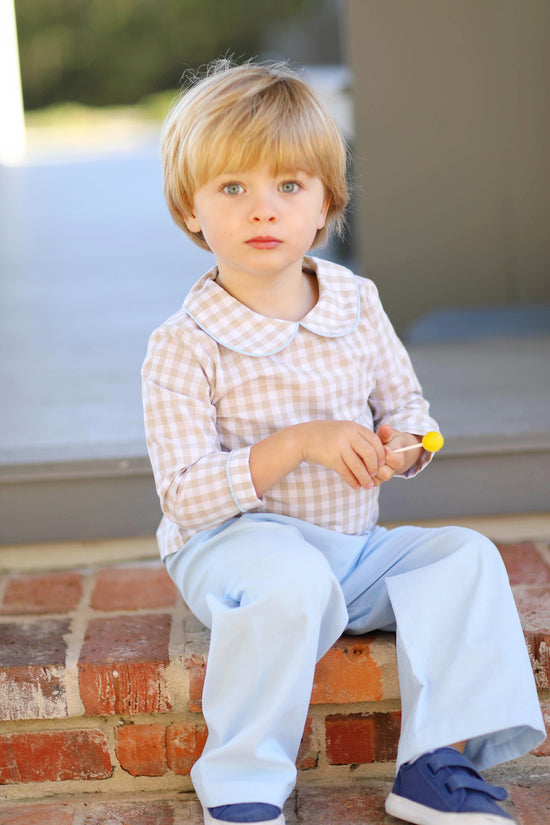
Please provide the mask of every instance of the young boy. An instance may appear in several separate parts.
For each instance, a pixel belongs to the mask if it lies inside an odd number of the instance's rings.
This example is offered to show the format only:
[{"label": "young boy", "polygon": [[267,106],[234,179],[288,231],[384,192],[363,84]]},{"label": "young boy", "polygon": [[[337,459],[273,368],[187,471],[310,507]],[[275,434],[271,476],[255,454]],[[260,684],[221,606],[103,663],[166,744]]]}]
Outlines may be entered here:
[{"label": "young boy", "polygon": [[191,610],[212,631],[203,702],[209,740],[191,775],[208,824],[255,822],[283,825],[282,807],[296,779],[295,761],[308,709],[315,664],[343,632],[361,634],[377,629],[396,630],[402,711],[397,780],[386,804],[387,812],[412,823],[481,825],[511,820],[496,803],[506,794],[483,780],[476,770],[522,755],[544,739],[544,729],[528,655],[504,568],[496,548],[485,537],[463,528],[424,529],[406,526],[389,531],[376,525],[378,487],[395,475],[414,476],[431,460],[420,444],[422,434],[436,428],[407,355],[383,311],[374,284],[344,268],[306,255],[341,220],[347,202],[345,145],[333,121],[308,85],[284,68],[250,64],[234,67],[220,64],[182,96],[168,116],[162,141],[166,199],[175,222],[201,247],[213,250],[217,265],[194,285],[180,310],[152,335],[143,369],[144,402],[148,446],[164,516],[157,537],[169,572]]}]

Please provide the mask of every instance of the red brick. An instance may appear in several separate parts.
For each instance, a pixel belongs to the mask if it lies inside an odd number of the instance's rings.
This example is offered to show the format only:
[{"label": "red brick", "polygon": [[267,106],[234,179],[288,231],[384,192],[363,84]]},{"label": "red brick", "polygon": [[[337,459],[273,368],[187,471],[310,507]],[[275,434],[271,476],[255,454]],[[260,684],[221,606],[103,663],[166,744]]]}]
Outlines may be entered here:
[{"label": "red brick", "polygon": [[311,717],[308,717],[305,725],[300,747],[297,758],[297,766],[299,770],[308,770],[317,767],[319,756],[319,750],[315,743],[313,735],[313,721]]},{"label": "red brick", "polygon": [[92,803],[90,812],[85,817],[82,825],[174,825],[174,814],[172,805],[167,800],[153,800],[138,800],[131,802],[114,801],[110,802]]},{"label": "red brick", "polygon": [[367,714],[337,714],[327,716],[325,721],[327,758],[330,764],[358,764],[375,762],[392,761],[396,758],[400,729],[400,711],[386,713],[378,712]]},{"label": "red brick", "polygon": [[40,622],[27,622],[20,624],[0,624],[0,719],[44,718],[64,717],[67,711],[64,673],[66,646],[63,636],[69,632],[69,621],[48,619]]},{"label": "red brick", "polygon": [[194,654],[186,655],[185,664],[188,673],[189,683],[189,709],[194,712],[201,712],[202,706],[202,695],[206,670],[207,659],[206,655]]},{"label": "red brick", "polygon": [[35,666],[37,667],[23,667],[0,670],[0,720],[11,720],[38,718],[42,719],[63,718],[67,716],[67,698],[63,672],[58,668]]},{"label": "red brick", "polygon": [[541,634],[527,632],[525,635],[527,646],[533,669],[536,683],[538,688],[547,690],[550,686],[550,634],[541,633]]},{"label": "red brick", "polygon": [[47,731],[31,733],[18,733],[8,734],[0,737],[0,784],[15,784],[32,782],[59,781],[78,779],[105,779],[113,773],[106,740],[102,732],[98,730],[85,730]]},{"label": "red brick", "polygon": [[173,724],[167,729],[166,744],[169,768],[177,775],[189,775],[192,767],[202,753],[207,737],[207,728],[203,725],[199,726],[189,723]]},{"label": "red brick", "polygon": [[5,614],[35,614],[66,613],[75,609],[78,605],[82,596],[81,576],[71,572],[61,572],[44,575],[28,575],[11,579],[7,584],[1,612]]},{"label": "red brick", "polygon": [[509,793],[519,815],[522,825],[541,825],[550,821],[550,782],[547,775],[533,776],[526,780],[508,786]]},{"label": "red brick", "polygon": [[136,714],[167,711],[171,708],[165,674],[168,663],[168,645],[170,629],[170,616],[163,614],[123,616],[92,620],[88,627],[78,666],[80,693],[87,715]]},{"label": "red brick", "polygon": [[130,663],[159,661],[168,662],[168,645],[171,621],[169,614],[146,614],[142,615],[120,615],[112,617],[94,619],[89,623],[81,652],[80,663],[97,664],[120,662]]},{"label": "red brick", "polygon": [[533,543],[519,543],[511,544],[497,545],[503,559],[512,585],[541,585],[550,582],[550,568]]},{"label": "red brick", "polygon": [[103,569],[98,574],[91,604],[94,609],[107,611],[118,610],[145,610],[168,607],[174,604],[176,593],[176,589],[164,567],[157,569],[148,567],[146,568],[122,568]]},{"label": "red brick", "polygon": [[150,725],[127,725],[116,730],[116,752],[119,763],[122,768],[133,776],[163,776],[168,768],[166,756],[166,729],[164,725],[158,724]]},{"label": "red brick", "polygon": [[372,636],[344,636],[330,649],[317,666],[311,700],[311,704],[338,704],[352,702],[376,701],[382,699],[382,670],[372,655],[370,649]]},{"label": "red brick", "polygon": [[550,634],[550,585],[525,585],[523,586],[513,586],[513,593],[524,630],[529,632]]},{"label": "red brick", "polygon": [[73,807],[70,803],[30,804],[20,803],[15,806],[7,808],[3,805],[0,817],[0,825],[72,825],[73,821]]},{"label": "red brick", "polygon": [[315,823],[315,825],[368,825],[389,825],[391,818],[385,814],[384,802],[391,788],[391,784],[379,783],[370,783],[358,788],[354,787],[338,789],[308,788],[298,790],[297,797],[297,809],[299,821],[305,823]]},{"label": "red brick", "polygon": [[[382,669],[372,654],[371,649],[375,635],[345,636],[338,640],[317,665],[311,699],[311,704],[337,704],[380,700],[383,695]],[[187,655],[185,663],[189,678],[189,709],[195,712],[200,712],[202,707],[202,696],[208,655],[195,650]]]},{"label": "red brick", "polygon": [[512,588],[524,632],[538,688],[550,688],[550,585],[537,586],[533,585],[523,585]]},{"label": "red brick", "polygon": [[548,734],[550,734],[550,702],[543,701],[541,704],[541,708],[547,733],[547,737],[547,739],[531,752],[537,756],[550,756],[550,738]]},{"label": "red brick", "polygon": [[12,667],[37,665],[42,666],[65,664],[66,646],[64,635],[68,633],[70,628],[69,620],[46,619],[46,620],[18,623],[6,623],[0,624],[0,667]]}]

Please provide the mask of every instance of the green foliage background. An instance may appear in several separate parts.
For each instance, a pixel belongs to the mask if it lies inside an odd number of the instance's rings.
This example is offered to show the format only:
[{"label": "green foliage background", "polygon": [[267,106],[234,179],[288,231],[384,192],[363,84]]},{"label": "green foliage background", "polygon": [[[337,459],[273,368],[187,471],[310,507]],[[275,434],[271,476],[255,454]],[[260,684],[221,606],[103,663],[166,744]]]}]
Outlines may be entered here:
[{"label": "green foliage background", "polygon": [[312,0],[15,0],[23,90],[26,109],[33,109],[61,101],[75,101],[91,105],[130,104],[149,94],[178,86],[181,75],[190,67],[196,67],[216,57],[231,53],[238,59],[256,56],[261,48],[262,34],[270,23],[292,17],[310,4]]}]

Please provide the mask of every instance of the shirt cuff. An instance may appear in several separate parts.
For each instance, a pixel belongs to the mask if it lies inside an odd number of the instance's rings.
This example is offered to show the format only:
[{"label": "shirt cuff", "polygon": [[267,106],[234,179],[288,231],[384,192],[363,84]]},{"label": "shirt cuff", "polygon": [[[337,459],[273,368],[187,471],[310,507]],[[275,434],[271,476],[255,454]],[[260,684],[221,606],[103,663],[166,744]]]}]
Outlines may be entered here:
[{"label": "shirt cuff", "polygon": [[242,514],[262,504],[262,500],[258,498],[252,480],[249,463],[250,447],[245,447],[233,451],[229,453],[226,464],[226,474],[230,491],[236,506]]},{"label": "shirt cuff", "polygon": [[422,452],[417,462],[414,464],[406,471],[398,476],[405,478],[413,478],[425,468],[433,460],[434,453],[430,453],[423,449],[422,448]]}]

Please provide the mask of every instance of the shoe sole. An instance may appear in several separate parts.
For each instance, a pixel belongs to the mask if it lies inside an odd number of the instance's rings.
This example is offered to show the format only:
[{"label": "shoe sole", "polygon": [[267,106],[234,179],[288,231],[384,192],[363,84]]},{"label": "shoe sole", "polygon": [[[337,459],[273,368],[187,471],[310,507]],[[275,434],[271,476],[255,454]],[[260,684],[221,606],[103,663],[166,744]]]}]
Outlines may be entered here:
[{"label": "shoe sole", "polygon": [[228,823],[225,821],[213,818],[207,810],[203,810],[204,816],[204,824],[207,825],[228,825],[285,825],[285,819],[282,813],[275,819],[251,823]]},{"label": "shoe sole", "polygon": [[385,803],[385,808],[387,813],[397,818],[416,825],[514,825],[514,820],[507,817],[484,813],[465,813],[445,812],[430,808],[398,795],[390,793]]}]

